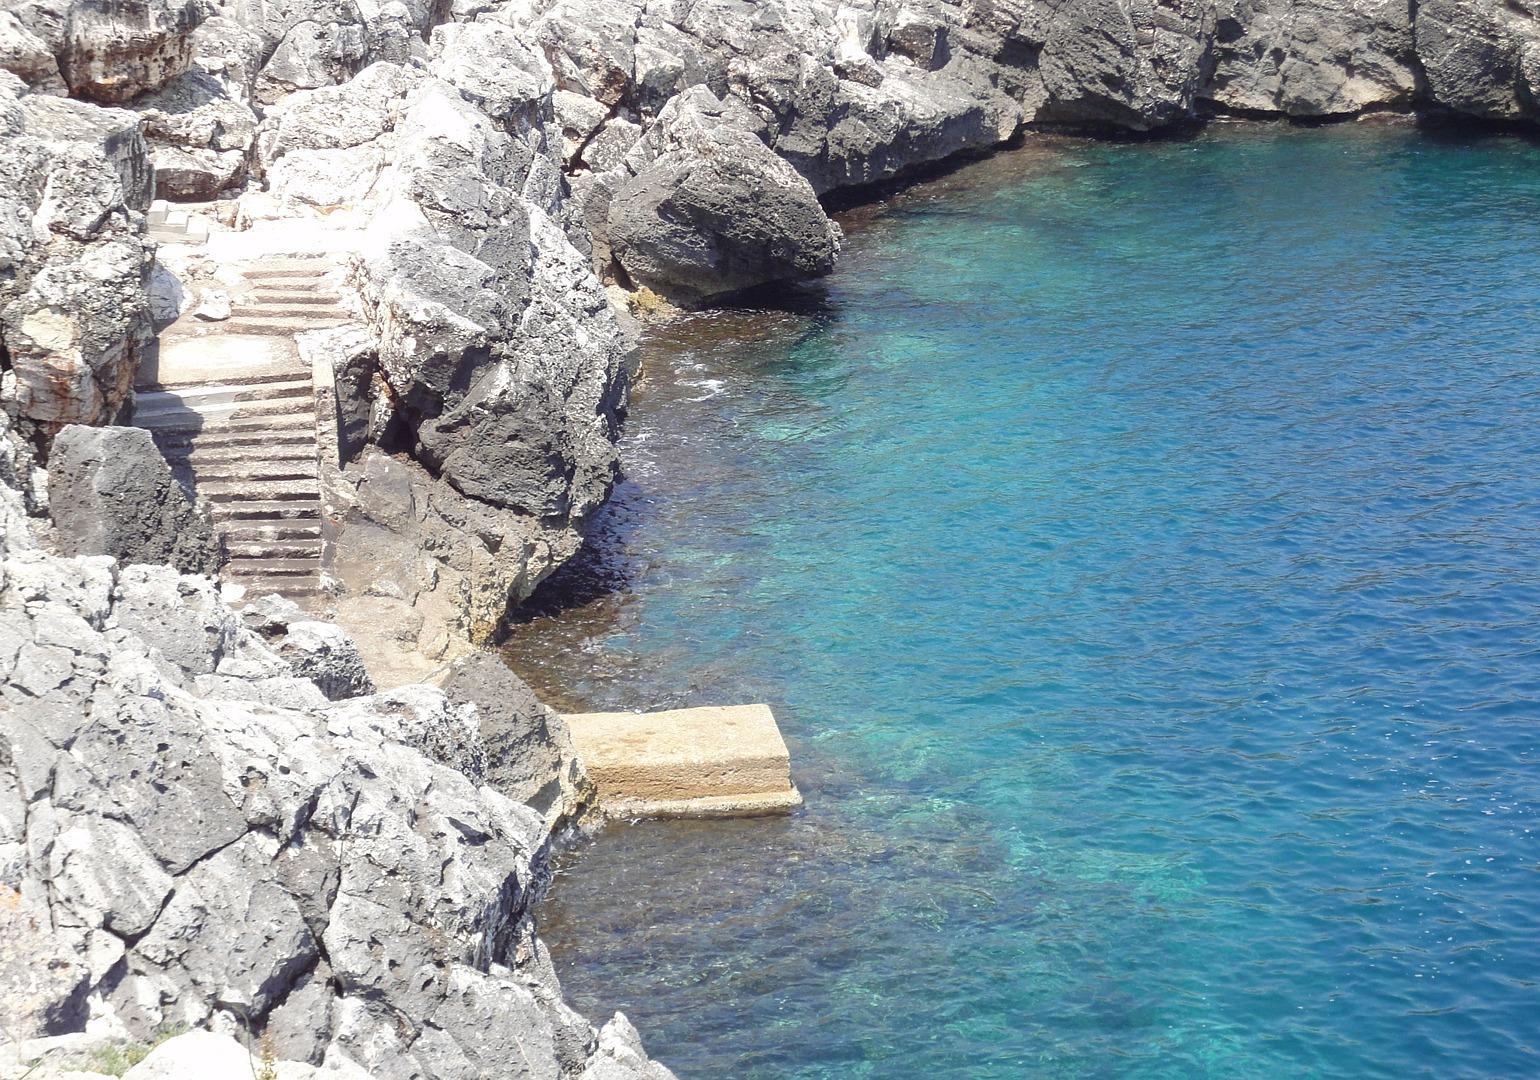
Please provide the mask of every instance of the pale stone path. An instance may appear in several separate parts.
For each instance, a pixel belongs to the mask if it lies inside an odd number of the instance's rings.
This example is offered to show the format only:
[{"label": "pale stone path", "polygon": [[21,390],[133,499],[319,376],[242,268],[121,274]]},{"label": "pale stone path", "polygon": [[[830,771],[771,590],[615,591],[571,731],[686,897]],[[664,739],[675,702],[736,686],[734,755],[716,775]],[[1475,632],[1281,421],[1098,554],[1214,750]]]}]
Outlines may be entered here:
[{"label": "pale stone path", "polygon": [[321,500],[317,472],[315,393],[311,369],[300,357],[294,335],[352,321],[327,275],[336,272],[337,262],[327,255],[264,257],[237,265],[248,286],[235,292],[230,318],[207,323],[188,313],[161,334],[158,359],[141,372],[134,423],[150,430],[172,467],[190,478],[197,493],[208,501],[229,555],[224,578],[246,587],[252,596],[275,592],[302,603],[318,594],[321,551]]}]

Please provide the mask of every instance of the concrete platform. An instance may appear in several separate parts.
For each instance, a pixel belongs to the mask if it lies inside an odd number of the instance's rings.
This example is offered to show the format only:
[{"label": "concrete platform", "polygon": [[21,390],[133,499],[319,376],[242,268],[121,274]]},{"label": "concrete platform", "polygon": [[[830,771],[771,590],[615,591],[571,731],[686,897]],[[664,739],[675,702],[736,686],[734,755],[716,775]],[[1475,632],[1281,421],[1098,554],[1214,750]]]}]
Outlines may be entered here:
[{"label": "concrete platform", "polygon": [[748,816],[785,813],[802,804],[802,798],[790,778],[788,751],[769,706],[755,704],[640,713],[595,713],[566,715],[575,747],[598,791],[601,812],[617,817],[695,817]]}]

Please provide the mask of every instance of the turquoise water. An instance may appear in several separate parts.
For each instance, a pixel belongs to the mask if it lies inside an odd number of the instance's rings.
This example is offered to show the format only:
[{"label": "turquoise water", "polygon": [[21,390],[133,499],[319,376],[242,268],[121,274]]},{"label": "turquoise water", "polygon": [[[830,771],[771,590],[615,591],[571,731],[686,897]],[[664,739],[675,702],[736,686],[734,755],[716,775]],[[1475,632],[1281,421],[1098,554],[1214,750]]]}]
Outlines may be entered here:
[{"label": "turquoise water", "polygon": [[1540,228],[1540,147],[1514,138],[1452,139],[1401,129],[1221,129],[1183,142],[1046,144],[982,164],[855,221],[841,270],[779,311],[698,318],[653,335],[625,451],[630,477],[599,524],[592,553],[542,599],[552,611],[514,629],[512,661],[566,705],[644,707],[766,699],[781,718],[808,807],[790,820],[615,827],[565,861],[542,920],[571,999],[593,1017],[623,1008],[680,1077],[1518,1077],[1540,1075]]}]

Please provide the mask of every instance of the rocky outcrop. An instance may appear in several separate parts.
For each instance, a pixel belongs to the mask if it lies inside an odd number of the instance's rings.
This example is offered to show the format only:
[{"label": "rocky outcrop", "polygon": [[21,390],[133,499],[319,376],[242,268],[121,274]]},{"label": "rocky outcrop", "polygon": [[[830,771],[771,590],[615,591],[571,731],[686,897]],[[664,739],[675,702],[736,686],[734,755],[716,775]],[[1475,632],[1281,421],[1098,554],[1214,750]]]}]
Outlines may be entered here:
[{"label": "rocky outcrop", "polygon": [[626,394],[628,342],[578,240],[581,234],[563,185],[550,68],[505,25],[478,23],[437,28],[426,67],[375,63],[346,85],[296,93],[266,119],[258,139],[259,157],[282,214],[348,215],[369,227],[353,271],[370,340],[328,342],[324,361],[334,372],[343,458],[326,478],[338,525],[328,551],[351,608],[401,604],[416,614],[391,624],[437,660],[494,636],[507,610],[578,548],[581,522],[605,498],[618,472],[615,445]]},{"label": "rocky outcrop", "polygon": [[1414,50],[1411,8],[1402,0],[1365,0],[1349,5],[1326,2],[1286,3],[1276,0],[1237,0],[1221,12],[1215,31],[1214,73],[1202,96],[1216,107],[1233,112],[1314,117],[1350,115],[1371,109],[1406,107],[1417,89],[1418,62]]},{"label": "rocky outcrop", "polygon": [[[617,1059],[613,1024],[608,1042],[565,1006],[529,917],[550,833],[541,813],[498,791],[477,707],[425,686],[330,703],[315,683],[284,700],[273,691],[307,681],[215,597],[207,580],[149,566],[124,569],[109,557],[61,557],[42,550],[26,526],[12,445],[0,437],[0,518],[6,522],[0,565],[0,934],[0,983],[11,1038],[61,1034],[87,1025],[137,1039],[174,1024],[264,1035],[282,1058],[358,1068],[371,1077],[577,1076]],[[624,1075],[667,1077],[638,1053]]]},{"label": "rocky outcrop", "polygon": [[606,243],[630,280],[665,295],[693,301],[770,282],[811,277],[830,272],[839,249],[840,231],[825,215],[810,184],[760,139],[758,116],[735,99],[720,100],[704,87],[696,87],[672,98],[642,142],[626,156],[620,168],[627,175],[610,200],[604,232]]},{"label": "rocky outcrop", "polygon": [[311,618],[292,601],[276,595],[268,595],[246,606],[241,612],[243,622],[285,661],[295,675],[313,682],[328,699],[336,701],[372,693],[376,690],[358,646],[337,626]]},{"label": "rocky outcrop", "polygon": [[208,200],[240,184],[244,179],[258,119],[248,104],[232,96],[224,83],[207,72],[193,71],[179,76],[162,89],[134,100],[131,107],[143,117],[142,129],[151,149],[157,197],[175,200]]},{"label": "rocky outcrop", "polygon": [[110,555],[125,563],[168,563],[185,573],[216,574],[223,561],[222,550],[207,512],[195,506],[178,483],[147,430],[137,428],[66,426],[53,441],[48,478],[49,510],[65,555]]},{"label": "rocky outcrop", "polygon": [[1415,24],[1416,51],[1425,73],[1430,99],[1458,113],[1499,121],[1540,121],[1540,6],[1528,0],[1429,0],[1418,3]]},{"label": "rocky outcrop", "polygon": [[[25,51],[30,57],[24,69],[3,65],[29,81],[51,87],[56,72],[71,95],[105,103],[121,103],[162,86],[188,68],[193,56],[192,35],[207,13],[199,0],[23,0],[8,5],[11,18],[34,41],[41,42],[54,61],[54,72],[38,59],[36,46],[27,41]],[[5,32],[7,40],[17,41],[15,28]]]},{"label": "rocky outcrop", "polygon": [[475,707],[479,720],[481,742],[486,752],[485,775],[497,789],[546,813],[566,802],[589,800],[586,781],[561,756],[560,750],[571,742],[564,719],[541,703],[534,694],[494,653],[478,652],[455,661],[438,682],[449,700]]},{"label": "rocky outcrop", "polygon": [[119,413],[128,397],[141,352],[153,338],[147,294],[153,248],[144,238],[143,210],[149,202],[151,172],[146,148],[134,114],[55,97],[22,94],[18,79],[0,72],[0,340],[0,398],[5,410],[27,436],[42,441],[68,423],[107,423]]}]

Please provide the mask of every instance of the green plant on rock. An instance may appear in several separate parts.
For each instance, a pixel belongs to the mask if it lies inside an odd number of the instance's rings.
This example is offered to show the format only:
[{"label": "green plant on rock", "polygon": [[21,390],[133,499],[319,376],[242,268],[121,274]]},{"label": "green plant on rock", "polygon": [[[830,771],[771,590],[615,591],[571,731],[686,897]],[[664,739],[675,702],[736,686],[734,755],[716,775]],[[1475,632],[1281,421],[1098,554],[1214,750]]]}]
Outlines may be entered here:
[{"label": "green plant on rock", "polygon": [[129,1042],[97,1047],[90,1054],[90,1070],[119,1078],[140,1062],[162,1043],[189,1030],[184,1023],[158,1027],[149,1041],[143,1042]]}]

